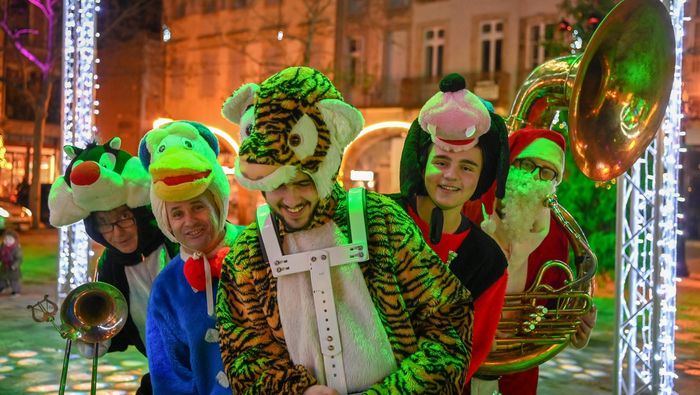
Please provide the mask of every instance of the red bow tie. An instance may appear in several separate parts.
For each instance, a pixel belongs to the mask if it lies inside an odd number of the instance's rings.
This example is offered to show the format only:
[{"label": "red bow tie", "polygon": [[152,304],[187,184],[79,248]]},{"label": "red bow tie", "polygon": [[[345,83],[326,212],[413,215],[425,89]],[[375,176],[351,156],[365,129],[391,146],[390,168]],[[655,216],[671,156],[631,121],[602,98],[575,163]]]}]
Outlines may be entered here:
[{"label": "red bow tie", "polygon": [[[204,258],[202,257],[195,259],[191,257],[185,262],[183,270],[185,277],[192,288],[198,291],[202,291],[206,289],[206,279],[203,262]],[[219,279],[223,261],[229,251],[229,247],[224,247],[219,249],[214,256],[208,259],[211,271],[211,277]]]}]

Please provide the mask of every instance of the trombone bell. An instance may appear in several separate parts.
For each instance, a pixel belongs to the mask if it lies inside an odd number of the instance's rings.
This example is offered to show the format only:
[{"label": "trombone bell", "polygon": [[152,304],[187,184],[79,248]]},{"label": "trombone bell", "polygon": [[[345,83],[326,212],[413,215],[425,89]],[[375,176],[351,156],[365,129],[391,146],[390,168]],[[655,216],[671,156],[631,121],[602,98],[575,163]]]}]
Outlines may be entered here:
[{"label": "trombone bell", "polygon": [[121,330],[127,321],[128,313],[128,306],[124,296],[117,288],[107,283],[99,282],[90,282],[79,286],[70,292],[66,297],[61,306],[60,315],[62,323],[61,336],[67,339],[59,390],[59,395],[64,394],[72,342],[77,339],[89,343],[94,343],[94,348],[91,387],[91,394],[96,394],[96,379],[99,343],[112,338]]},{"label": "trombone bell", "polygon": [[114,287],[106,283],[98,282],[91,282],[82,285],[70,292],[61,306],[61,320],[73,339],[78,339],[90,343],[95,343],[112,338],[120,331],[126,322],[128,311],[127,303],[122,293]]}]

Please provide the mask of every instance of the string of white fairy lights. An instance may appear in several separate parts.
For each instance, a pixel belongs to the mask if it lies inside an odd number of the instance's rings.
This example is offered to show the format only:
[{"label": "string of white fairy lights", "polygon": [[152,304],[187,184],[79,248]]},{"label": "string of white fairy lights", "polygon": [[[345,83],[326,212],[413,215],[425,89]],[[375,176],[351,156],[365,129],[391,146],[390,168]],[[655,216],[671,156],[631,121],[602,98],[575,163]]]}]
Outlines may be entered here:
[{"label": "string of white fairy lights", "polygon": [[615,352],[615,394],[653,393],[658,394],[672,394],[674,380],[677,376],[674,370],[675,352],[676,274],[676,254],[679,212],[678,173],[681,166],[679,160],[681,128],[681,66],[683,47],[684,0],[664,1],[669,11],[675,34],[675,66],[673,86],[665,118],[657,137],[647,149],[643,157],[624,175],[619,178],[618,193],[617,226],[616,297],[617,302]]},{"label": "string of white fairy lights", "polygon": [[[632,206],[631,211],[624,207],[617,212],[625,218],[625,224],[618,224],[618,233],[622,245],[634,239],[628,252],[618,248],[619,260],[617,278],[625,277],[627,282],[617,292],[623,294],[627,286],[634,296],[631,300],[622,299],[623,305],[618,315],[623,323],[635,325],[619,325],[617,372],[617,393],[634,393],[638,386],[648,386],[654,393],[671,394],[673,390],[675,352],[674,348],[676,287],[675,286],[678,183],[681,107],[681,68],[684,0],[670,1],[669,9],[676,34],[676,69],[672,94],[663,127],[663,135],[649,147],[646,154],[624,178],[619,187],[619,196]],[[64,0],[63,93],[63,143],[84,146],[94,139],[95,129],[93,117],[97,110],[94,92],[97,87],[95,69],[96,13],[99,9],[99,0]],[[58,293],[60,299],[72,289],[88,280],[88,263],[93,254],[82,222],[60,230]],[[638,229],[650,219],[657,224],[647,229]],[[63,155],[63,171],[70,161]],[[658,208],[649,212],[648,204]],[[629,211],[629,218],[624,214]]]},{"label": "string of white fairy lights", "polygon": [[[97,87],[95,69],[96,57],[95,42],[97,34],[96,29],[96,14],[99,9],[99,0],[63,0],[63,87],[62,115],[63,145],[69,144],[83,147],[94,140],[95,131],[94,118],[96,104],[94,91]],[[88,281],[88,264],[93,254],[88,237],[81,221],[73,225],[61,228],[59,236],[58,295],[60,301],[75,287]],[[62,159],[62,168],[64,173],[70,160],[64,153]]]}]

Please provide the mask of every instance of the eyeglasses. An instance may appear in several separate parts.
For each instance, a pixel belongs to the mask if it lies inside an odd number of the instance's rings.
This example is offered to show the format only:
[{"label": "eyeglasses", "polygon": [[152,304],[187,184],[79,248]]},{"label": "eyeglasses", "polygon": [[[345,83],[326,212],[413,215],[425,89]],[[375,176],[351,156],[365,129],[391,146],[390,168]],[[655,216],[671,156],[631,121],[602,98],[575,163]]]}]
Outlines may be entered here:
[{"label": "eyeglasses", "polygon": [[548,167],[538,165],[531,160],[527,159],[516,159],[513,163],[514,166],[521,169],[526,171],[532,173],[537,169],[539,169],[538,175],[540,180],[549,181],[556,179],[558,177],[558,173],[554,170]]},{"label": "eyeglasses", "polygon": [[120,229],[125,230],[135,225],[136,221],[134,217],[130,217],[128,218],[124,218],[114,222],[110,223],[97,224],[97,229],[99,232],[104,234],[113,232],[116,224]]}]

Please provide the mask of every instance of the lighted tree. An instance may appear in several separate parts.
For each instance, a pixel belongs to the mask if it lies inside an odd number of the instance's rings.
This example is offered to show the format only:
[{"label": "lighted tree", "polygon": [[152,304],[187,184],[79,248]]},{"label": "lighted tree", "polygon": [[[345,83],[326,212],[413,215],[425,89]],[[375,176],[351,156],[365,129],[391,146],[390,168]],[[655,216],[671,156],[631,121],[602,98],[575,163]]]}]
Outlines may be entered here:
[{"label": "lighted tree", "polygon": [[31,179],[29,197],[29,207],[34,214],[32,226],[37,228],[41,215],[41,184],[40,180],[41,162],[41,156],[44,139],[46,122],[53,83],[58,76],[56,68],[58,63],[60,32],[58,31],[61,13],[60,8],[62,2],[57,0],[26,0],[27,4],[32,6],[43,18],[28,18],[29,26],[15,26],[10,15],[10,8],[17,5],[18,0],[12,0],[3,2],[0,18],[0,28],[4,31],[6,38],[22,57],[39,72],[40,78],[39,88],[35,93],[28,89],[25,93],[30,95],[34,116],[33,137],[32,146],[33,150]]},{"label": "lighted tree", "polygon": [[[599,260],[599,270],[610,272],[614,269],[615,253],[615,226],[616,186],[610,184],[600,185],[584,176],[576,166],[569,150],[567,150],[566,167],[566,179],[558,188],[557,192],[559,199],[581,226]],[[595,30],[604,17],[614,6],[619,1],[607,0],[566,0],[559,4],[562,14],[568,16],[560,22],[560,28],[571,33],[569,40],[570,48],[572,53],[583,53]],[[567,143],[571,147],[568,133],[564,132],[567,138]]]},{"label": "lighted tree", "polygon": [[3,137],[4,136],[0,135],[0,169],[2,169],[8,167],[9,163],[7,161],[5,157],[6,149],[4,145]]},{"label": "lighted tree", "polygon": [[558,6],[560,10],[565,16],[561,21],[559,26],[561,30],[569,32],[571,41],[570,43],[571,53],[577,53],[582,52],[605,15],[621,0],[563,0]]}]

